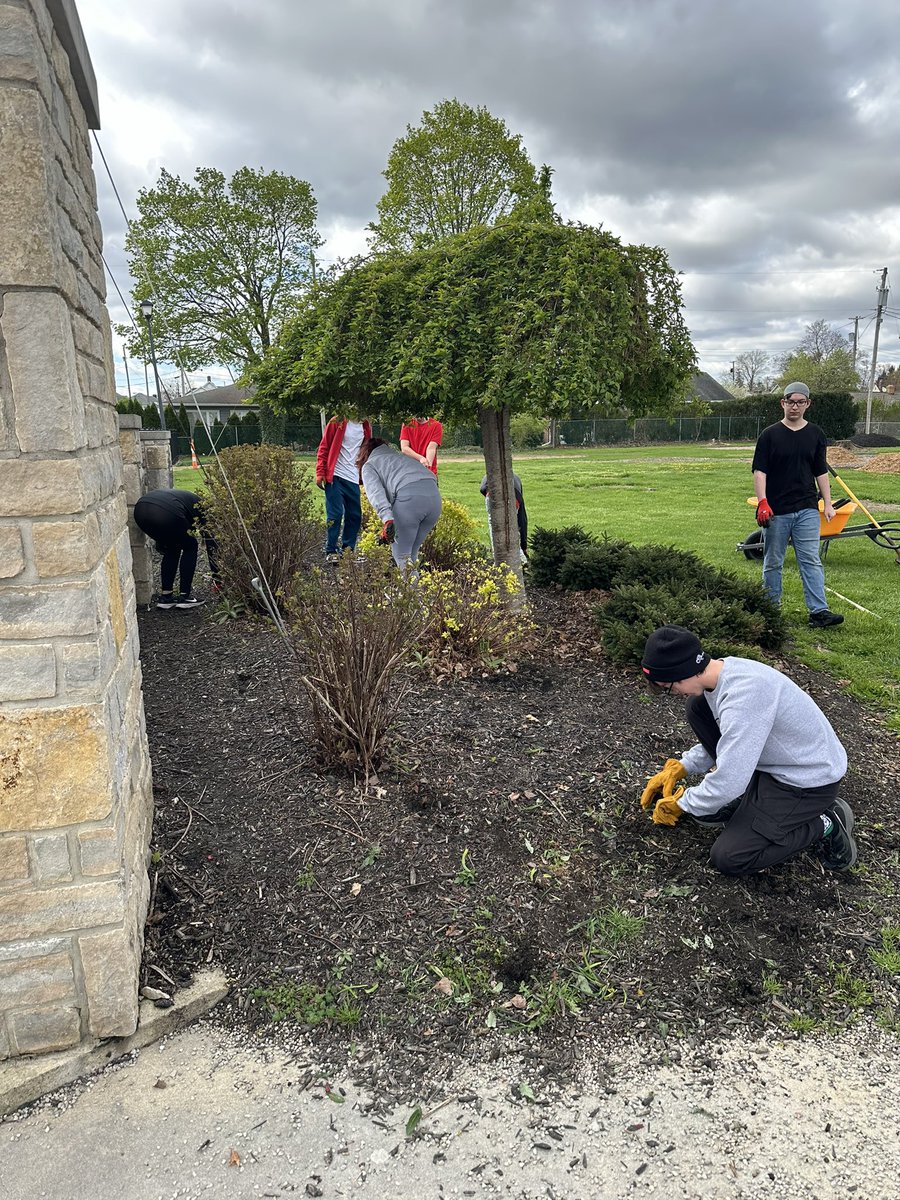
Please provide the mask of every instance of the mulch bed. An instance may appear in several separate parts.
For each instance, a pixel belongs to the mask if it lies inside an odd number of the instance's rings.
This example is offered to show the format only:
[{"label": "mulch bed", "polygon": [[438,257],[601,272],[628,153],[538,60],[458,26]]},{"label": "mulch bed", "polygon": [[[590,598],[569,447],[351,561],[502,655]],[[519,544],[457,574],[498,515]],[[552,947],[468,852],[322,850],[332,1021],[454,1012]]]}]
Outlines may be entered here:
[{"label": "mulch bed", "polygon": [[526,1040],[562,1070],[589,1044],[639,1036],[656,1046],[749,1027],[787,1029],[793,1019],[842,1022],[856,1009],[848,978],[874,990],[873,1006],[895,1002],[891,985],[867,960],[884,922],[900,923],[900,771],[897,740],[874,713],[847,697],[837,681],[792,663],[780,663],[817,698],[847,748],[851,765],[843,793],[857,812],[861,870],[842,877],[828,872],[810,855],[746,880],[724,879],[708,865],[710,834],[685,819],[674,829],[654,827],[637,803],[646,777],[692,741],[678,701],[649,697],[636,674],[605,663],[590,623],[589,599],[548,591],[534,595],[536,621],[546,636],[530,662],[464,679],[418,672],[417,687],[396,717],[395,758],[365,795],[351,777],[322,768],[309,735],[308,710],[283,647],[270,627],[244,620],[213,624],[208,610],[145,613],[140,618],[144,690],[156,806],[144,971],[146,983],[172,991],[206,963],[221,965],[234,984],[220,1019],[237,1025],[270,1026],[277,1002],[303,1001],[293,1016],[317,1025],[324,1045],[346,1045],[364,1035],[422,1061],[449,1047],[492,1056]]}]

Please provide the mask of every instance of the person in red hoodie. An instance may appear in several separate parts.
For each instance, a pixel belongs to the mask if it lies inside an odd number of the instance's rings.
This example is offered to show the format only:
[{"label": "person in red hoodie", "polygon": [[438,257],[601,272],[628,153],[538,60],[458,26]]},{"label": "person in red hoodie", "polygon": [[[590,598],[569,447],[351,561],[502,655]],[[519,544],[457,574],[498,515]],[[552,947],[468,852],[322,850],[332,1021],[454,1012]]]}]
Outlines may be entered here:
[{"label": "person in red hoodie", "polygon": [[343,550],[355,548],[361,525],[361,498],[359,469],[356,463],[357,456],[364,440],[372,437],[369,420],[345,419],[335,417],[327,422],[317,453],[316,468],[316,485],[324,490],[327,528],[325,552],[326,562],[337,563]]},{"label": "person in red hoodie", "polygon": [[399,442],[402,453],[426,466],[437,477],[437,451],[442,442],[442,424],[433,418],[414,418],[401,427]]}]

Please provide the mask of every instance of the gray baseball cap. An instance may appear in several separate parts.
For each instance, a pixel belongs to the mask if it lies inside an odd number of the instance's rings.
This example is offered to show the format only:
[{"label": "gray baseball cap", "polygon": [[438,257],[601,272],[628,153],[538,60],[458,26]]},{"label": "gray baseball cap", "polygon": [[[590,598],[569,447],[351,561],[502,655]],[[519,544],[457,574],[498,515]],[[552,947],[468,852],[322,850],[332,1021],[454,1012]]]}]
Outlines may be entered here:
[{"label": "gray baseball cap", "polygon": [[787,397],[794,394],[801,394],[808,400],[810,395],[809,387],[804,383],[797,381],[787,384],[784,389],[783,396]]}]

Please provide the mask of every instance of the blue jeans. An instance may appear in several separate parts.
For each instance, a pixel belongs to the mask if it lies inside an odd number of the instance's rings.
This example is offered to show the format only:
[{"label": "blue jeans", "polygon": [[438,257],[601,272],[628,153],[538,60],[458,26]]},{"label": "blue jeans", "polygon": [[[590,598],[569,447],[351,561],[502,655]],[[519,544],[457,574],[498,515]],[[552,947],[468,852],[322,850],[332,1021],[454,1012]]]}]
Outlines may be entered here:
[{"label": "blue jeans", "polygon": [[342,550],[355,548],[361,525],[362,514],[360,486],[348,480],[335,476],[332,483],[324,485],[327,535],[325,553],[336,553],[340,542]]},{"label": "blue jeans", "polygon": [[782,570],[789,540],[793,545],[802,584],[805,603],[810,613],[828,609],[825,593],[824,568],[819,554],[820,536],[820,515],[817,509],[804,509],[797,512],[773,516],[764,534],[763,584],[766,591],[776,603],[780,603],[782,591]]}]

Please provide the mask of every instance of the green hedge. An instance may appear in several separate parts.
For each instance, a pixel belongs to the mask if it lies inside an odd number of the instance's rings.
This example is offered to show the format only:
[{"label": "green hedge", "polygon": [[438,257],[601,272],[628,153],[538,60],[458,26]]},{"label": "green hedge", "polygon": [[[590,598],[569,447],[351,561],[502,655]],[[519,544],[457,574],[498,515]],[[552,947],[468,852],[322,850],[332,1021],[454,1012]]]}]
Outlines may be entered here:
[{"label": "green hedge", "polygon": [[556,585],[568,590],[608,592],[608,598],[594,608],[594,618],[602,633],[604,650],[613,661],[639,664],[647,636],[661,624],[680,624],[693,630],[711,654],[736,653],[750,655],[779,649],[785,641],[786,628],[780,608],[767,596],[759,582],[713,567],[691,552],[660,545],[635,546],[623,540],[593,537],[577,525],[560,530],[535,529],[528,570],[530,582],[538,586]]},{"label": "green hedge", "polygon": [[[822,428],[830,440],[846,439],[853,435],[860,412],[860,407],[848,392],[813,394],[808,418]],[[781,420],[784,414],[781,404],[782,395],[778,393],[757,395],[722,402],[715,407],[715,415],[753,419],[760,418],[763,426],[773,424]]]}]

